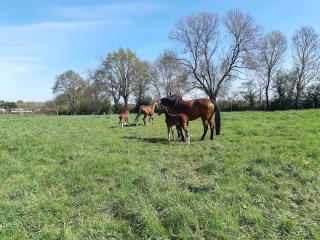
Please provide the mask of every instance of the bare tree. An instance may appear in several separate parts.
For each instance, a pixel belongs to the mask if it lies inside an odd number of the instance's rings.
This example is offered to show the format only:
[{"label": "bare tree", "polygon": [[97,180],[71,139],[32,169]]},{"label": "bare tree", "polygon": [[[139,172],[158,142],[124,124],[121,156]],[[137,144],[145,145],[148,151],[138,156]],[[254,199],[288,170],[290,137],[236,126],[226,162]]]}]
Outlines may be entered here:
[{"label": "bare tree", "polygon": [[79,74],[71,70],[69,70],[57,76],[56,80],[53,87],[53,93],[56,94],[64,95],[67,97],[69,105],[69,109],[70,113],[76,114],[76,108],[77,104],[80,100],[81,92],[86,84],[86,83]]},{"label": "bare tree", "polygon": [[269,107],[269,91],[271,84],[272,79],[273,79],[279,70],[281,66],[282,61],[287,48],[287,42],[285,36],[279,31],[272,31],[264,36],[259,43],[258,53],[257,58],[257,68],[258,72],[262,79],[265,93],[266,105],[266,109],[270,108]]},{"label": "bare tree", "polygon": [[102,63],[102,66],[101,66],[93,71],[90,72],[90,78],[95,84],[99,89],[101,94],[105,93],[112,97],[111,98],[114,104],[114,110],[115,112],[119,112],[120,108],[120,100],[121,96],[120,87],[120,83],[118,78],[114,78],[110,73],[109,74]]},{"label": "bare tree", "polygon": [[100,69],[96,69],[94,70],[89,71],[88,84],[84,92],[82,99],[82,110],[86,110],[90,109],[90,111],[96,114],[101,114],[103,108],[106,103],[109,103],[112,98],[112,95],[106,85],[106,80],[105,82],[103,71]]},{"label": "bare tree", "polygon": [[146,101],[147,95],[147,91],[149,90],[150,86],[150,80],[151,82],[150,75],[150,65],[148,62],[144,61],[137,61],[135,66],[136,70],[135,73],[135,77],[133,93],[136,99],[135,98],[136,102],[138,108],[140,105]]},{"label": "bare tree", "polygon": [[314,80],[315,80],[319,72],[320,54],[320,39],[318,35],[313,28],[309,27],[302,27],[301,29],[297,30],[293,36],[292,40],[293,44],[293,50],[294,66],[297,70],[296,90],[295,103],[295,107],[298,108],[300,99],[303,91],[308,84]]},{"label": "bare tree", "polygon": [[[218,95],[220,90],[231,80],[239,77],[242,69],[250,67],[251,59],[251,53],[255,48],[255,41],[259,28],[253,23],[253,19],[248,15],[238,10],[230,10],[223,19],[223,24],[226,35],[222,42],[220,30],[219,17],[213,13],[202,13],[185,18],[178,21],[174,29],[170,34],[170,38],[178,43],[181,48],[181,56],[178,61],[187,68],[193,77],[195,86],[206,94],[211,100],[215,100]],[[219,52],[218,49],[226,49],[226,52]]]},{"label": "bare tree", "polygon": [[256,93],[258,92],[257,89],[256,81],[254,79],[250,78],[245,81],[241,83],[242,92],[241,90],[240,93],[243,97],[249,104],[250,109],[252,109],[252,111],[255,107],[255,105],[257,97],[258,94]]},{"label": "bare tree", "polygon": [[120,48],[117,52],[113,52],[109,53],[103,64],[106,76],[111,82],[111,88],[117,89],[118,87],[121,96],[124,100],[125,108],[128,109],[129,98],[132,94],[134,90],[134,84],[136,79],[137,73],[136,75],[137,69],[137,63],[139,60],[135,53],[128,49]]},{"label": "bare tree", "polygon": [[182,98],[186,93],[192,89],[192,87],[188,81],[188,73],[185,67],[177,62],[177,57],[174,51],[166,50],[158,57],[153,65],[153,72],[152,74],[155,80],[153,83],[158,91],[158,95],[167,97],[170,96],[174,96],[180,98]]}]

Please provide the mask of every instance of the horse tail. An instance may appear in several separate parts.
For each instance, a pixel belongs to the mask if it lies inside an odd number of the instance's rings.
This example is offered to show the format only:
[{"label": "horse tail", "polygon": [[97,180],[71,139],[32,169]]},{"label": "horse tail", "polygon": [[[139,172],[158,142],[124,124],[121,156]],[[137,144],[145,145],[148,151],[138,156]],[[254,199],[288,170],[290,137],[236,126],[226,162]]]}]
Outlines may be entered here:
[{"label": "horse tail", "polygon": [[217,101],[213,101],[213,103],[215,107],[215,125],[216,135],[220,135],[221,125],[221,118],[220,109],[217,103],[215,102]]}]

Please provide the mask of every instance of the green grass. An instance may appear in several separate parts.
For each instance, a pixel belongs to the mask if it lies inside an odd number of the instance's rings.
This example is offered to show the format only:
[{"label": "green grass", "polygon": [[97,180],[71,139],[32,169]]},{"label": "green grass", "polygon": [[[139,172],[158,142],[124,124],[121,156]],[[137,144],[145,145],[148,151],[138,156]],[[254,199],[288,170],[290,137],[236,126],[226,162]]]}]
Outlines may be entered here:
[{"label": "green grass", "polygon": [[[230,239],[320,239],[320,111],[310,111],[222,113],[222,135],[213,140],[199,141],[202,133],[201,121],[190,122],[191,140],[190,146],[180,142],[167,143],[166,130],[163,117],[156,118],[154,125],[119,128],[117,116],[0,116],[0,239]],[[135,116],[130,115],[131,122]]]}]

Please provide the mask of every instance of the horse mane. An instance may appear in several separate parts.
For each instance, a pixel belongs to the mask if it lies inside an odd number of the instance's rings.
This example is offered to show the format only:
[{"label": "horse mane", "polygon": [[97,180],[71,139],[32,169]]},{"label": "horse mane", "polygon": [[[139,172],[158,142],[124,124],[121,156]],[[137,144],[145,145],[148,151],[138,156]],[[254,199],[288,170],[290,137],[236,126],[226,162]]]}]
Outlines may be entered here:
[{"label": "horse mane", "polygon": [[159,101],[161,101],[161,105],[162,104],[165,106],[173,106],[177,104],[178,103],[178,99],[166,97],[167,98],[163,98]]}]

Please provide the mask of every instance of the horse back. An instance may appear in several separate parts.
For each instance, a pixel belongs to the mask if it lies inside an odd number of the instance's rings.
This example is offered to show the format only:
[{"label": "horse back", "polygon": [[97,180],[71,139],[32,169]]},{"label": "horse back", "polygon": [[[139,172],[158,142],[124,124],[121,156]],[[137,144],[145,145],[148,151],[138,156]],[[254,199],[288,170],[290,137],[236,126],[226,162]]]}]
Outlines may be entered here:
[{"label": "horse back", "polygon": [[200,98],[200,99],[191,100],[187,101],[181,101],[181,103],[180,103],[182,111],[180,112],[187,114],[187,115],[189,119],[188,120],[192,121],[200,117],[203,119],[209,119],[212,115],[214,111],[214,104],[208,99],[204,98]]}]

